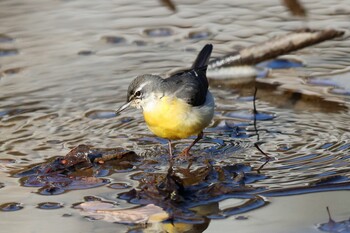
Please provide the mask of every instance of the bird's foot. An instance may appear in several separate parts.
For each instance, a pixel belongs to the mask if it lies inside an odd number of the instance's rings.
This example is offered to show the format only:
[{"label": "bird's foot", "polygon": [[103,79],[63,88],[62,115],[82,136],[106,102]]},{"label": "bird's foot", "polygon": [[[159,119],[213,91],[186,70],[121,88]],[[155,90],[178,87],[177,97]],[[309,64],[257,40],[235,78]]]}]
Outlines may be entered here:
[{"label": "bird's foot", "polygon": [[185,148],[181,153],[179,156],[183,158],[186,157],[190,157],[191,155],[189,151],[190,151],[190,148]]}]

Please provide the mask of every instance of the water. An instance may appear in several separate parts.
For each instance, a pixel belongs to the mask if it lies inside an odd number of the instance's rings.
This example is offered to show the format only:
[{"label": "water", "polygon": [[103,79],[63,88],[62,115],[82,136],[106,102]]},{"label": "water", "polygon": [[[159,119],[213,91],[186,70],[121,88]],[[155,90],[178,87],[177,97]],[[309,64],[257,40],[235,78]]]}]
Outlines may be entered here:
[{"label": "water", "polygon": [[[139,73],[165,73],[177,68],[188,67],[204,43],[214,43],[213,57],[222,56],[240,47],[251,45],[305,26],[316,28],[332,27],[346,31],[345,37],[307,48],[295,53],[305,66],[273,70],[268,78],[260,78],[257,82],[258,91],[256,105],[260,114],[255,127],[252,118],[252,97],[254,89],[251,83],[230,86],[221,84],[211,88],[216,100],[216,112],[213,124],[206,131],[206,137],[192,152],[195,161],[189,175],[183,169],[188,165],[188,161],[176,161],[175,169],[191,186],[200,181],[206,190],[201,174],[208,172],[212,184],[223,185],[215,172],[203,169],[203,165],[209,162],[230,184],[228,191],[237,187],[239,192],[225,196],[210,191],[207,200],[199,194],[201,189],[193,189],[191,208],[198,208],[195,220],[185,219],[186,226],[196,232],[230,231],[234,228],[241,232],[319,232],[316,225],[328,222],[326,206],[330,208],[334,220],[341,221],[350,217],[348,200],[350,151],[348,70],[349,58],[348,22],[350,10],[348,1],[309,1],[304,5],[309,11],[308,21],[292,17],[278,1],[203,1],[176,1],[177,13],[172,12],[157,1],[132,2],[128,1],[51,1],[43,0],[27,1],[13,0],[0,2],[0,199],[1,231],[28,232],[64,231],[69,232],[125,232],[135,227],[85,219],[71,206],[92,197],[117,203],[121,209],[135,206],[116,196],[154,179],[153,174],[166,174],[168,164],[166,142],[153,136],[146,128],[140,112],[131,110],[118,117],[112,112],[124,102],[128,84]],[[122,147],[134,151],[145,157],[129,164],[101,166],[85,173],[90,176],[94,174],[109,181],[97,188],[68,191],[58,195],[47,195],[37,187],[23,187],[19,178],[9,176],[20,170],[59,155],[63,156],[80,143],[102,148]],[[178,154],[192,139],[174,142]],[[258,142],[261,150],[272,158],[263,168],[265,156],[253,145]],[[170,227],[165,223],[149,225],[148,230]],[[242,190],[242,181],[248,190]],[[238,173],[238,178],[230,175]]]}]

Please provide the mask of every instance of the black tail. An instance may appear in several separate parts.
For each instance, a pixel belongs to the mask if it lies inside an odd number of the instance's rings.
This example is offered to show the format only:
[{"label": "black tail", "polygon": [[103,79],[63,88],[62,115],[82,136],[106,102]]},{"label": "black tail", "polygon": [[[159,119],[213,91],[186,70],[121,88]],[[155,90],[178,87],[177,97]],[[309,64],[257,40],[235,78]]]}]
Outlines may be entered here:
[{"label": "black tail", "polygon": [[206,44],[197,56],[197,57],[192,66],[192,69],[200,69],[206,71],[209,59],[213,48],[212,44]]}]

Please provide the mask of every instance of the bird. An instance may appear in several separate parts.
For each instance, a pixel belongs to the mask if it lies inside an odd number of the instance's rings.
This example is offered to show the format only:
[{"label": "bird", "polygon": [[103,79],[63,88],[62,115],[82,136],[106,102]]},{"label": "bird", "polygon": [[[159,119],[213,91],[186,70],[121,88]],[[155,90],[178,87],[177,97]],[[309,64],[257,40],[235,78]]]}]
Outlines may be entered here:
[{"label": "bird", "polygon": [[213,48],[213,44],[206,44],[198,54],[190,69],[180,71],[167,78],[162,78],[161,76],[152,74],[145,74],[137,76],[130,84],[128,88],[126,103],[121,106],[116,112],[117,115],[130,106],[138,109],[142,109],[144,119],[150,131],[157,136],[168,140],[169,154],[173,159],[172,146],[172,140],[184,139],[194,135],[198,136],[190,145],[184,149],[180,155],[186,156],[190,155],[190,150],[197,142],[203,138],[203,129],[209,125],[214,115],[214,108],[215,104],[213,96],[208,89],[209,86],[206,74],[208,64]]}]

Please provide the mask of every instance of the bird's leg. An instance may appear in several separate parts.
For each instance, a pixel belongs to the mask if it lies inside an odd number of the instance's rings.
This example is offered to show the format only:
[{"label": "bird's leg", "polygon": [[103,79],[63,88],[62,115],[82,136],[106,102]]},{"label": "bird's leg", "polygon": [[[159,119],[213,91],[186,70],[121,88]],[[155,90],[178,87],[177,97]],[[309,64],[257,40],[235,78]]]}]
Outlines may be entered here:
[{"label": "bird's leg", "polygon": [[171,140],[168,140],[169,154],[170,159],[174,158],[173,157],[172,151],[172,147]]},{"label": "bird's leg", "polygon": [[188,156],[190,155],[189,152],[192,147],[200,140],[202,139],[204,134],[202,133],[204,132],[200,132],[197,136],[197,138],[186,148],[182,151],[181,156]]}]

